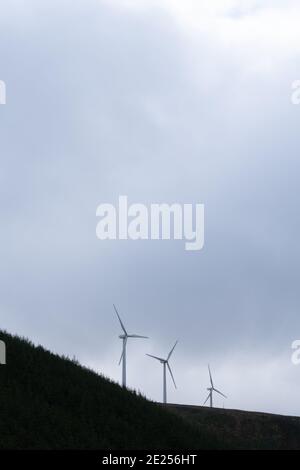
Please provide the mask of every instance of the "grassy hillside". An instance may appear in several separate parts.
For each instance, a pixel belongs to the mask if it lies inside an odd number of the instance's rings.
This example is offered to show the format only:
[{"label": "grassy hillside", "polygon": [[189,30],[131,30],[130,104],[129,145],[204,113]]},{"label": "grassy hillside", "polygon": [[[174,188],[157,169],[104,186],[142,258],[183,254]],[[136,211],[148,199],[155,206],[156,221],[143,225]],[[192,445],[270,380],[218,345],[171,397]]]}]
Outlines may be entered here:
[{"label": "grassy hillside", "polygon": [[300,449],[300,418],[255,412],[250,412],[238,410],[231,410],[184,405],[168,405],[168,409],[178,415],[183,417],[191,423],[196,425],[201,429],[205,429],[212,435],[218,436],[219,445],[226,448],[241,449],[286,449]]},{"label": "grassy hillside", "polygon": [[41,347],[35,347],[27,341],[0,331],[0,339],[4,340],[7,346],[7,365],[0,367],[0,449],[98,449],[197,448],[210,448],[217,445],[217,441],[182,418],[170,413],[159,406],[134,393],[124,390],[116,384],[69,360],[50,353]]}]

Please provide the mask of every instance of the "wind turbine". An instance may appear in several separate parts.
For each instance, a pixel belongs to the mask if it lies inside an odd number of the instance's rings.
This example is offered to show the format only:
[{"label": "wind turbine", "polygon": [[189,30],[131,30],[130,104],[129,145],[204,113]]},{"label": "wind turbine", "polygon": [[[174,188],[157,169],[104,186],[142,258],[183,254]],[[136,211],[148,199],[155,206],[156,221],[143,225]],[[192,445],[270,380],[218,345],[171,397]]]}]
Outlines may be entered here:
[{"label": "wind turbine", "polygon": [[113,306],[119,320],[121,327],[123,331],[123,334],[119,335],[119,338],[123,340],[123,344],[121,357],[120,358],[119,365],[120,365],[122,361],[122,386],[126,388],[126,350],[127,342],[128,338],[147,338],[149,337],[133,334],[128,334],[121,319],[117,310],[117,309],[113,303]]},{"label": "wind turbine", "polygon": [[152,354],[147,354],[148,356],[160,361],[161,364],[163,364],[163,403],[166,404],[167,402],[167,392],[166,373],[166,368],[168,368],[170,374],[175,387],[177,389],[176,385],[172,371],[169,364],[169,360],[178,342],[178,340],[177,340],[168,355],[166,359],[151,355]]},{"label": "wind turbine", "polygon": [[209,398],[210,402],[210,407],[213,407],[213,391],[214,391],[226,398],[228,398],[224,394],[215,388],[213,382],[211,372],[209,364],[208,367],[209,375],[210,379],[211,387],[207,388],[207,389],[209,392],[209,394],[205,401],[203,405],[205,405]]}]

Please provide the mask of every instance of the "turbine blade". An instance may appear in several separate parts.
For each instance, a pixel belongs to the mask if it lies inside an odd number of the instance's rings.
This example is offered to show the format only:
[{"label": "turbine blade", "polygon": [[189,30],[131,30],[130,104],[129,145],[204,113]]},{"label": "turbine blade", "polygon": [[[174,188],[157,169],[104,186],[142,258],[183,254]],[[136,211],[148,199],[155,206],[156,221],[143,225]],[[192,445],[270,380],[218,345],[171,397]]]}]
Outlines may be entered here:
[{"label": "turbine blade", "polygon": [[126,348],[127,340],[127,336],[124,341],[123,346],[122,353],[119,361],[119,365],[120,365],[124,354],[124,349]]},{"label": "turbine blade", "polygon": [[165,360],[161,358],[150,354],[145,354],[148,356],[160,361],[164,361]]},{"label": "turbine blade", "polygon": [[169,353],[168,357],[167,358],[167,362],[169,360],[178,342],[178,340],[177,340],[174,345],[170,352]]},{"label": "turbine blade", "polygon": [[142,338],[149,339],[149,337],[145,336],[138,335],[134,334],[129,334],[131,335],[127,335],[128,337],[135,338]]},{"label": "turbine blade", "polygon": [[214,388],[213,389],[213,390],[221,395],[225,398],[227,398],[227,396],[223,394],[223,393],[218,390]]},{"label": "turbine blade", "polygon": [[114,309],[118,317],[121,327],[124,332],[126,336],[128,336],[127,332],[124,326],[124,324],[123,324],[118,312],[114,304],[113,305]]},{"label": "turbine blade", "polygon": [[210,397],[210,394],[209,394],[203,404],[203,406],[204,406]]},{"label": "turbine blade", "polygon": [[208,365],[209,374],[210,378],[211,386],[214,387],[212,377],[210,367],[208,363]]},{"label": "turbine blade", "polygon": [[172,371],[168,362],[167,361],[167,366],[169,370],[171,376],[175,387],[177,390],[177,388],[174,378]]},{"label": "turbine blade", "polygon": [[118,364],[119,365],[120,365],[123,357],[124,352],[123,350]]}]

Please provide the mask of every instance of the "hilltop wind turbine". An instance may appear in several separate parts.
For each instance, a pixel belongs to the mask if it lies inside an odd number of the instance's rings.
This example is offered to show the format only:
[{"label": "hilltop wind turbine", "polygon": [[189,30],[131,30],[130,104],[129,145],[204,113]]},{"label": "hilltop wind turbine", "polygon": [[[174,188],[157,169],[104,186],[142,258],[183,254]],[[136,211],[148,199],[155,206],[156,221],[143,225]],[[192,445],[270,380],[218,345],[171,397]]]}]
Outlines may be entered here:
[{"label": "hilltop wind turbine", "polygon": [[166,368],[168,368],[170,374],[175,387],[177,389],[176,385],[172,371],[169,364],[169,360],[178,342],[178,340],[177,340],[168,355],[166,359],[151,355],[152,354],[147,354],[148,356],[160,361],[161,364],[163,364],[163,403],[166,404],[167,402],[167,392],[166,373]]},{"label": "hilltop wind turbine", "polygon": [[126,350],[127,342],[128,338],[143,338],[147,339],[149,337],[133,334],[128,334],[121,319],[117,310],[114,304],[113,305],[113,306],[119,320],[121,327],[123,331],[123,334],[119,335],[119,338],[123,340],[123,344],[121,357],[120,358],[119,365],[120,365],[122,361],[122,386],[126,388]]},{"label": "hilltop wind turbine", "polygon": [[209,364],[208,367],[209,375],[210,379],[211,387],[207,388],[207,389],[209,392],[209,394],[205,401],[203,405],[205,405],[209,398],[210,402],[210,407],[213,407],[213,391],[214,391],[226,398],[227,398],[224,394],[215,388],[213,382],[211,372]]}]

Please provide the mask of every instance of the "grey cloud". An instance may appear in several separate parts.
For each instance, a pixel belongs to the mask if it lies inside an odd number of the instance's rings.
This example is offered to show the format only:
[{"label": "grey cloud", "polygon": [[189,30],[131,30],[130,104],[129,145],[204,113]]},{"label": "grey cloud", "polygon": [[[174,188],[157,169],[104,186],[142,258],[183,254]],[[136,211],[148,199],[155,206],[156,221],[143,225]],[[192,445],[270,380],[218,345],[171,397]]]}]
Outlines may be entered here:
[{"label": "grey cloud", "polygon": [[[6,2],[6,13],[11,20],[3,30],[0,45],[1,71],[8,87],[8,104],[0,108],[1,170],[1,297],[2,326],[30,337],[61,353],[76,354],[79,358],[118,379],[118,326],[112,308],[113,301],[132,329],[148,333],[151,338],[148,344],[131,345],[131,383],[153,396],[159,393],[143,371],[137,381],[136,372],[145,366],[144,352],[165,351],[178,336],[180,341],[174,363],[179,382],[185,383],[171,399],[179,401],[196,400],[196,395],[190,392],[199,367],[199,382],[206,382],[206,361],[212,360],[230,396],[230,383],[224,371],[226,365],[239,406],[263,409],[265,403],[258,394],[255,403],[249,394],[238,397],[237,378],[242,370],[240,354],[249,365],[261,360],[267,369],[274,357],[274,375],[279,387],[272,400],[272,411],[296,412],[295,398],[283,410],[280,383],[296,384],[295,369],[290,367],[289,348],[299,325],[298,272],[299,259],[298,236],[298,116],[300,108],[290,106],[289,88],[297,70],[290,57],[257,74],[232,51],[202,34],[197,43],[189,42],[165,10],[155,8],[141,11],[120,10],[93,2],[77,2],[74,9],[66,2],[46,2],[42,8],[33,1],[22,23]],[[203,252],[186,253],[182,242],[100,242],[95,235],[97,205],[102,202],[116,202],[119,194],[127,194],[131,202],[204,202],[206,206],[206,242]],[[150,365],[152,383],[160,378],[158,371]],[[254,372],[243,373],[244,384],[252,381]]]}]

